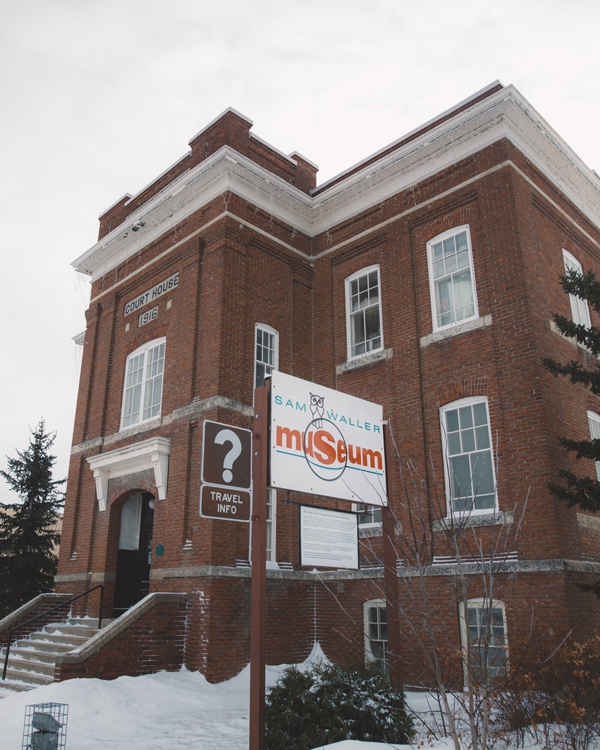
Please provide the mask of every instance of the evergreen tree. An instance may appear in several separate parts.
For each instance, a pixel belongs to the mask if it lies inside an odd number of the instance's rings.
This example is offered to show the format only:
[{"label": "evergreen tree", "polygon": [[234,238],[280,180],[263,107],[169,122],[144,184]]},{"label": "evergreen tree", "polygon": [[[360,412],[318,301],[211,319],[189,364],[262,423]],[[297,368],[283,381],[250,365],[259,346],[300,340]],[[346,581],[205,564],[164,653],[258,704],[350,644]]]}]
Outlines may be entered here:
[{"label": "evergreen tree", "polygon": [[[558,314],[554,314],[554,320],[560,332],[574,339],[588,350],[596,360],[592,366],[586,367],[576,360],[565,363],[561,363],[549,358],[544,359],[544,366],[555,376],[564,376],[569,378],[572,383],[583,385],[595,395],[600,397],[600,366],[597,361],[600,355],[600,328],[594,325],[588,326],[576,323]],[[600,512],[600,484],[596,476],[580,478],[570,471],[562,469],[558,472],[565,481],[567,486],[549,483],[550,492],[571,507],[578,507],[582,510],[590,512]],[[580,273],[570,269],[565,276],[561,276],[561,285],[566,293],[584,300],[600,315],[600,283],[593,272]],[[576,440],[561,436],[560,441],[566,451],[574,453],[577,459],[586,458],[600,463],[600,439]],[[593,591],[600,599],[600,580],[594,584],[581,586],[584,590]]]},{"label": "evergreen tree", "polygon": [[8,458],[8,470],[0,470],[0,474],[21,500],[14,503],[0,506],[0,619],[42,592],[53,591],[57,562],[53,549],[61,538],[55,527],[63,501],[63,493],[58,489],[66,480],[53,480],[52,470],[57,458],[50,453],[56,433],[47,433],[43,418],[31,434],[29,446],[24,452],[17,451],[17,458]]}]

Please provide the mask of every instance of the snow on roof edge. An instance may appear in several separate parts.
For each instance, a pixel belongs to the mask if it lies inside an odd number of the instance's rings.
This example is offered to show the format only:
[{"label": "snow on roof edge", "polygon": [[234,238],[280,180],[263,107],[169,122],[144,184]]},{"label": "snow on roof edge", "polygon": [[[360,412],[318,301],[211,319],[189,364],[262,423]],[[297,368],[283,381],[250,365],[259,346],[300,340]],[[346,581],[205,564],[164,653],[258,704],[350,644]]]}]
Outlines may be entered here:
[{"label": "snow on roof edge", "polygon": [[217,122],[220,119],[230,112],[236,115],[247,122],[252,127],[254,123],[251,119],[241,113],[237,110],[232,107],[228,107],[216,117],[212,120],[199,131],[188,141],[188,145],[190,144],[204,132]]},{"label": "snow on roof edge", "polygon": [[498,79],[458,103],[408,132],[369,155],[316,187],[311,191],[311,195],[320,191],[332,183],[342,178],[347,174],[351,172],[365,164],[409,137],[440,120],[474,100],[486,92],[499,85],[505,88],[504,84]]}]

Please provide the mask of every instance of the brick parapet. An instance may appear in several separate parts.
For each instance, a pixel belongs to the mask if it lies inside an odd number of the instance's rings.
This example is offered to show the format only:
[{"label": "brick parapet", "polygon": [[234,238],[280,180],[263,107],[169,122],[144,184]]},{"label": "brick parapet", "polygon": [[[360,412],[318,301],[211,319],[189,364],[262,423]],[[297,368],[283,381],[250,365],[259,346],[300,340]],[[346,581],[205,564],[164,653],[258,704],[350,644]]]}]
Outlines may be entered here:
[{"label": "brick parapet", "polygon": [[125,221],[127,217],[179,177],[211,156],[224,146],[228,146],[251,159],[262,167],[308,194],[315,188],[318,168],[306,159],[298,154],[286,156],[250,132],[251,122],[232,110],[227,110],[219,118],[189,141],[190,150],[171,167],[135,196],[126,195],[114,204],[100,216],[99,239],[103,238]]},{"label": "brick parapet", "polygon": [[55,681],[84,677],[95,677],[105,679],[113,679],[125,675],[133,676],[152,673],[162,670],[176,670],[183,665],[185,648],[186,598],[183,594],[155,593],[149,595],[137,605],[107,626],[81,647],[58,657],[55,672]]}]

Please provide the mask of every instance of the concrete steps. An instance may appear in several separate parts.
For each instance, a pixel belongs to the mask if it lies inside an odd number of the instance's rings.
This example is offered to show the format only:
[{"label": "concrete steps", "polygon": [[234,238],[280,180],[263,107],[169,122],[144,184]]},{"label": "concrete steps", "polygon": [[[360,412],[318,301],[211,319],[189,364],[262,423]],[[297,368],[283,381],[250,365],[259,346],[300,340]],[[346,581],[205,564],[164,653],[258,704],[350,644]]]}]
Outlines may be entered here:
[{"label": "concrete steps", "polygon": [[[98,632],[98,619],[74,617],[63,623],[53,623],[23,639],[16,640],[11,646],[5,681],[0,681],[0,687],[10,691],[23,692],[53,682],[57,656],[77,648],[85,643]],[[0,670],[4,668],[5,649],[0,649]],[[102,620],[102,627],[106,626],[112,620]]]}]

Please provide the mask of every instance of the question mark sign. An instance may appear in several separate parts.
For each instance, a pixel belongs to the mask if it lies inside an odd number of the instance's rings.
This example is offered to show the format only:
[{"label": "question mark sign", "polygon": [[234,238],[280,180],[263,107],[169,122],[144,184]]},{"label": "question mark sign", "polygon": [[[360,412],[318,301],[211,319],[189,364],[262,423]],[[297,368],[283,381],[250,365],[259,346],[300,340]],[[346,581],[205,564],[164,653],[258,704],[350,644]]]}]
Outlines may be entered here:
[{"label": "question mark sign", "polygon": [[236,433],[229,429],[223,429],[217,433],[214,439],[215,443],[222,445],[226,442],[230,442],[232,446],[226,455],[223,461],[223,472],[222,477],[224,482],[229,483],[233,480],[233,474],[231,470],[235,462],[242,452],[242,446],[240,438]]}]

